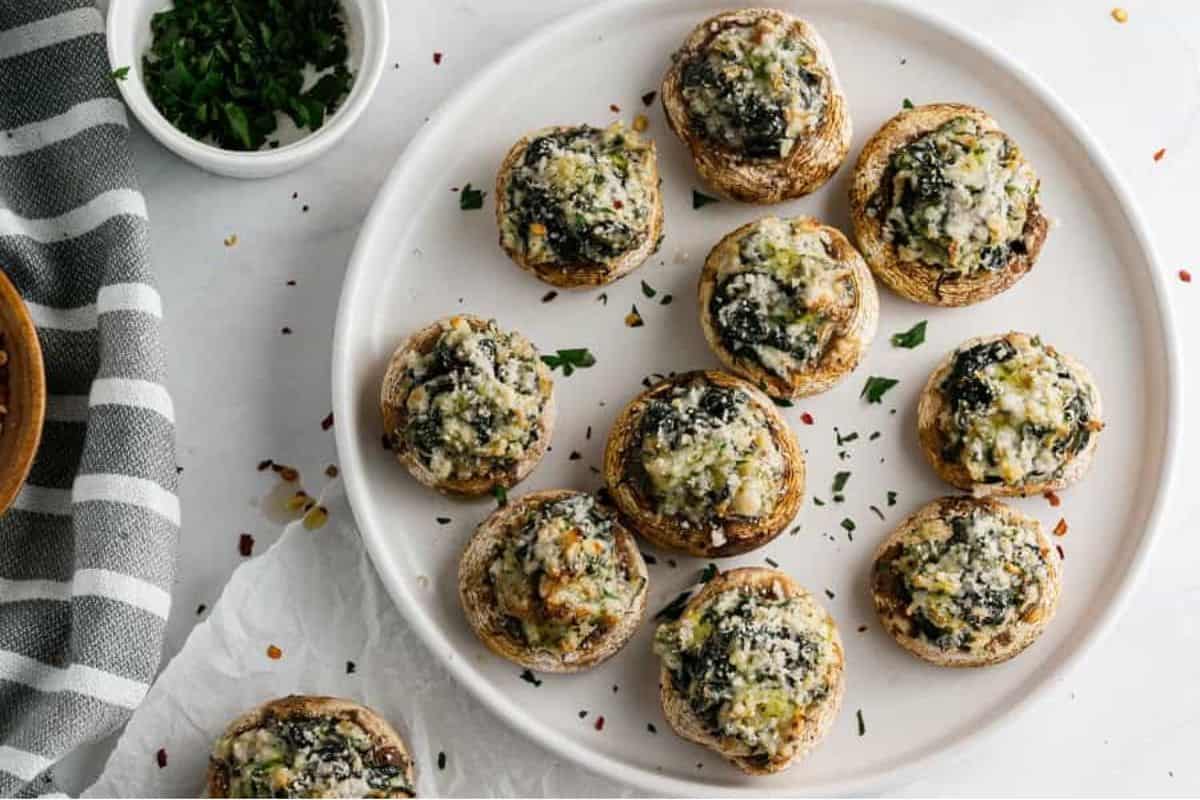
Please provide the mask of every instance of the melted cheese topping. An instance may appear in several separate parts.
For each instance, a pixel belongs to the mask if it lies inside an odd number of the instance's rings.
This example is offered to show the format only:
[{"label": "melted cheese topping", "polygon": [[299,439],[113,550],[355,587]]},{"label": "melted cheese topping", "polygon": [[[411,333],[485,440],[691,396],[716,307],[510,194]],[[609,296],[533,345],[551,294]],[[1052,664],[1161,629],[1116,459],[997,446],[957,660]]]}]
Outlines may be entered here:
[{"label": "melted cheese topping", "polygon": [[445,328],[432,350],[426,354],[409,353],[404,364],[406,371],[406,419],[403,429],[391,432],[393,437],[408,444],[411,449],[438,479],[464,479],[487,475],[504,470],[523,457],[537,440],[540,421],[549,392],[549,380],[539,375],[537,350],[518,333],[502,331],[491,321],[485,330],[475,331],[465,318],[454,318]]},{"label": "melted cheese topping", "polygon": [[[772,437],[766,417],[744,391],[714,386],[699,378],[688,385],[673,387],[670,392],[648,401],[639,422],[640,443],[634,460],[642,475],[642,488],[655,503],[658,514],[683,517],[699,524],[730,516],[756,518],[770,515],[778,500],[785,463]],[[714,547],[725,543],[719,529],[714,534]]]},{"label": "melted cheese topping", "polygon": [[1086,446],[1097,423],[1092,420],[1094,401],[1090,387],[1085,386],[1053,349],[1025,335],[1015,334],[999,340],[981,344],[959,353],[949,374],[940,387],[947,401],[937,421],[945,443],[943,458],[962,464],[974,482],[1013,485],[1046,480],[1060,475],[1065,464]]},{"label": "melted cheese topping", "polygon": [[630,609],[641,588],[621,559],[609,512],[598,506],[591,495],[582,494],[544,504],[529,515],[518,533],[507,539],[488,569],[500,611],[511,618],[529,646],[576,652],[593,634],[614,627]]},{"label": "melted cheese topping", "polygon": [[352,721],[327,717],[278,719],[271,717],[261,727],[220,738],[214,746],[213,758],[224,763],[229,771],[229,797],[314,797],[341,798],[364,797],[409,797],[414,791],[405,778],[407,763],[395,748],[376,749],[366,731]]},{"label": "melted cheese topping", "polygon": [[721,29],[693,59],[681,67],[682,94],[693,129],[710,140],[753,158],[786,158],[800,136],[818,126],[827,103],[829,81],[826,69],[818,61],[815,49],[797,35],[790,25],[764,18],[751,25],[738,25]]},{"label": "melted cheese topping", "polygon": [[975,120],[960,116],[898,149],[891,156],[884,186],[872,211],[883,216],[885,238],[896,245],[900,259],[941,267],[946,273],[957,275],[1004,268],[1015,254],[1025,253],[1022,238],[1028,215],[1038,189],[1038,179],[1016,145],[1002,132],[982,129]]},{"label": "melted cheese topping", "polygon": [[522,159],[512,168],[507,189],[507,212],[501,222],[501,237],[507,248],[522,253],[530,263],[610,263],[643,245],[648,237],[657,193],[654,145],[617,123],[604,130],[585,126],[539,136],[527,145]]},{"label": "melted cheese topping", "polygon": [[676,622],[660,625],[655,634],[654,649],[669,672],[674,685],[698,717],[716,734],[736,740],[740,755],[773,757],[789,750],[794,745],[795,728],[803,725],[813,706],[827,696],[840,668],[835,626],[829,616],[808,596],[787,596],[777,582],[768,592],[741,587],[724,591],[695,608],[688,609]]},{"label": "melted cheese topping", "polygon": [[736,254],[721,260],[716,266],[716,283],[709,309],[714,326],[726,347],[737,357],[750,359],[785,380],[793,373],[811,368],[822,359],[839,327],[853,314],[856,297],[849,269],[830,257],[830,235],[813,224],[798,220],[789,221],[772,217],[760,221],[741,238]]},{"label": "melted cheese topping", "polygon": [[925,523],[903,546],[901,553],[891,563],[891,569],[899,576],[907,598],[906,614],[913,620],[917,634],[941,649],[976,653],[989,645],[997,635],[1023,620],[1033,623],[1040,614],[1036,609],[1047,591],[1051,575],[1034,526],[1014,524],[981,509],[968,514]]}]

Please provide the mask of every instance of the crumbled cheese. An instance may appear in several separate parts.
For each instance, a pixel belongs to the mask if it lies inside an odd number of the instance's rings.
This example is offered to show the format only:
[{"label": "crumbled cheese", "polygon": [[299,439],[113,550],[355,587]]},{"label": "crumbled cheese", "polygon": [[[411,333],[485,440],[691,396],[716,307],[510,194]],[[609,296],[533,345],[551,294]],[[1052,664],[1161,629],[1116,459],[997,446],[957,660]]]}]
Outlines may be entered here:
[{"label": "crumbled cheese", "polygon": [[411,795],[413,791],[406,778],[406,764],[398,751],[389,748],[386,755],[378,751],[367,732],[352,721],[330,717],[280,718],[270,717],[259,727],[219,739],[214,746],[212,757],[228,769],[230,797],[390,797]]},{"label": "crumbled cheese", "polygon": [[438,479],[465,479],[501,470],[522,458],[535,443],[548,389],[539,373],[537,351],[519,334],[502,331],[493,323],[476,332],[463,317],[450,321],[429,353],[409,353],[405,364],[407,389],[405,426],[392,435],[405,442]]},{"label": "crumbled cheese", "polygon": [[507,188],[507,212],[501,222],[501,236],[506,247],[522,254],[530,263],[570,263],[585,262],[606,264],[641,246],[647,239],[658,189],[653,144],[616,122],[605,130],[584,126],[538,136],[527,145],[521,160],[512,168]]},{"label": "crumbled cheese", "polygon": [[827,69],[819,63],[813,46],[799,37],[789,24],[765,18],[751,24],[726,27],[709,40],[702,51],[681,67],[682,93],[692,127],[707,138],[750,157],[776,158],[787,157],[801,136],[819,126],[828,102],[829,84]]},{"label": "crumbled cheese", "polygon": [[980,509],[967,514],[926,523],[904,544],[901,554],[891,562],[891,569],[900,577],[907,595],[906,614],[916,622],[916,632],[941,649],[973,652],[987,647],[996,635],[1012,626],[1042,600],[1051,576],[1034,527],[1002,520],[992,512]]},{"label": "crumbled cheese", "polygon": [[500,611],[518,623],[528,645],[570,652],[580,649],[594,633],[614,626],[627,612],[639,592],[635,580],[622,560],[613,533],[613,520],[591,495],[581,494],[542,505],[527,516],[518,532],[508,538],[488,569]]},{"label": "crumbled cheese", "polygon": [[827,614],[808,596],[787,596],[777,582],[768,593],[742,586],[723,591],[696,608],[688,609],[678,621],[658,626],[653,645],[669,672],[674,686],[714,734],[736,738],[750,755],[777,756],[794,746],[794,728],[810,714],[813,706],[827,696],[839,665],[834,626]]},{"label": "crumbled cheese", "polygon": [[973,481],[983,483],[999,481],[1011,486],[1058,476],[1066,463],[1088,443],[1093,403],[1091,392],[1053,350],[1026,336],[1014,335],[999,343],[987,343],[959,354],[948,378],[940,387],[947,400],[937,422],[946,443],[944,456],[963,465]]},{"label": "crumbled cheese", "polygon": [[894,243],[901,259],[936,266],[953,275],[1004,268],[1019,249],[1029,211],[1038,190],[1038,179],[1016,145],[1002,132],[984,129],[972,118],[958,117],[896,150],[890,157],[888,174],[875,203],[882,204],[885,239]]},{"label": "crumbled cheese", "polygon": [[808,221],[769,218],[761,220],[740,239],[737,250],[728,249],[716,266],[715,286],[709,309],[715,328],[727,348],[737,357],[750,358],[770,372],[786,379],[793,373],[810,368],[822,358],[839,328],[854,312],[855,294],[849,268],[830,257],[830,235]]},{"label": "crumbled cheese", "polygon": [[784,459],[772,437],[764,412],[741,389],[716,387],[699,378],[688,385],[674,386],[669,393],[650,400],[641,416],[639,449],[635,460],[643,478],[642,485],[661,515],[685,517],[697,523],[730,516],[759,517],[769,515],[777,500],[784,469]]}]

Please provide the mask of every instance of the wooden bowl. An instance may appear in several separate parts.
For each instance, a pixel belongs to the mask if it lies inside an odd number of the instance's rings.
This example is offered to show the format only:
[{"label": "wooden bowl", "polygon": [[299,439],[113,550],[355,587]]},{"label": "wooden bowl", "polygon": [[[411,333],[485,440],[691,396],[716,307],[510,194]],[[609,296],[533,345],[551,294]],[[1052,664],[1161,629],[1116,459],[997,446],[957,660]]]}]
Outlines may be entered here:
[{"label": "wooden bowl", "polygon": [[37,333],[24,302],[4,271],[0,269],[0,347],[7,354],[7,362],[0,369],[0,402],[8,411],[0,417],[3,427],[0,431],[0,514],[7,511],[28,476],[40,439],[44,419],[46,395],[44,366]]}]

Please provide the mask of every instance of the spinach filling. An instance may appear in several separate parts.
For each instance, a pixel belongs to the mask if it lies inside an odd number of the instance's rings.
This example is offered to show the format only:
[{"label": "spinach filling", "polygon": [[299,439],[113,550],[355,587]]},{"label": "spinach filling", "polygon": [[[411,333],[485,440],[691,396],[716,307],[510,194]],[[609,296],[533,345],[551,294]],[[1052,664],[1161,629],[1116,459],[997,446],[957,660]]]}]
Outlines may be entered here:
[{"label": "spinach filling", "polygon": [[579,495],[546,503],[531,513],[517,533],[499,546],[488,572],[508,634],[532,647],[555,648],[567,653],[584,647],[590,638],[613,627],[628,609],[638,591],[618,550],[611,515],[589,495]]},{"label": "spinach filling", "polygon": [[520,163],[513,169],[507,189],[509,211],[501,226],[506,242],[522,251],[535,263],[608,263],[643,245],[649,233],[654,187],[653,150],[634,133],[617,125],[605,130],[585,126],[541,135],[528,143]]},{"label": "spinach filling", "polygon": [[696,381],[691,386],[676,386],[668,393],[648,400],[639,419],[629,471],[644,496],[653,500],[659,513],[671,516],[680,515],[693,522],[714,522],[727,515],[754,517],[766,515],[774,505],[782,468],[782,457],[772,439],[766,420],[744,391]]},{"label": "spinach filling", "polygon": [[730,589],[675,622],[663,624],[656,630],[654,648],[668,670],[672,685],[711,732],[739,739],[751,756],[767,760],[787,747],[795,721],[828,695],[833,650],[828,625],[819,609],[806,599],[739,589]]},{"label": "spinach filling", "polygon": [[957,117],[892,152],[879,190],[871,202],[870,212],[881,219],[885,238],[895,245],[901,258],[940,268],[949,276],[1004,269],[1013,257],[1027,253],[1023,232],[1038,189],[1038,180],[1014,143],[999,131],[985,129],[968,117]]},{"label": "spinach filling", "polygon": [[1036,339],[1013,337],[978,344],[956,354],[951,370],[939,387],[948,408],[937,421],[945,439],[941,453],[944,460],[966,466],[973,479],[986,483],[1018,483],[1057,477],[1069,460],[1087,446],[1093,433],[1091,396],[1062,361]]},{"label": "spinach filling", "polygon": [[1016,622],[1026,610],[1039,600],[1050,575],[1036,536],[1030,528],[1006,522],[985,511],[956,515],[945,521],[951,532],[947,538],[940,535],[941,525],[931,525],[919,531],[919,538],[905,543],[891,563],[891,570],[898,578],[898,595],[917,634],[941,650],[969,652],[988,645],[1006,627]]},{"label": "spinach filling", "polygon": [[800,134],[818,124],[825,106],[826,78],[818,66],[815,52],[804,41],[772,20],[761,20],[753,26],[734,26],[721,31],[699,52],[681,66],[680,73],[683,94],[692,130],[698,135],[749,158],[770,159],[786,157]]},{"label": "spinach filling", "polygon": [[382,797],[411,796],[414,790],[406,779],[407,761],[397,748],[376,746],[364,729],[349,720],[326,717],[293,717],[285,719],[270,716],[260,727],[217,741],[213,755],[230,769],[230,797],[297,797],[352,796]]},{"label": "spinach filling", "polygon": [[441,479],[454,475],[461,478],[508,469],[540,438],[538,420],[545,402],[540,391],[536,350],[516,334],[504,332],[490,324],[486,330],[477,332],[461,319],[441,335],[430,353],[411,359],[406,376],[411,387],[407,401],[408,413],[405,426],[395,433],[419,459]]}]

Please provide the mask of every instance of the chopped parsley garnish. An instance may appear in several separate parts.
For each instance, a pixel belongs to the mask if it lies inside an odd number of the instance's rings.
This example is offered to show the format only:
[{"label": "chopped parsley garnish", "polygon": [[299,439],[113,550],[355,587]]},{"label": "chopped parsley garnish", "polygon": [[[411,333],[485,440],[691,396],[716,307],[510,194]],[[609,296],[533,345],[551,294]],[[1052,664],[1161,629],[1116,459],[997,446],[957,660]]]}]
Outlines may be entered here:
[{"label": "chopped parsley garnish", "polygon": [[474,210],[482,208],[483,204],[483,199],[487,192],[472,188],[469,182],[462,189],[460,195],[460,210]]},{"label": "chopped parsley garnish", "polygon": [[644,296],[651,299],[657,295],[657,290],[650,286],[646,281],[642,280],[641,283],[641,290]]},{"label": "chopped parsley garnish", "polygon": [[437,517],[436,522],[440,525],[445,525],[449,524],[452,520],[448,517]]},{"label": "chopped parsley garnish", "polygon": [[657,95],[657,91],[649,91],[641,96],[641,100],[645,106],[650,106],[654,101]]},{"label": "chopped parsley garnish", "polygon": [[773,559],[769,557],[764,557],[765,562],[769,565],[774,568],[779,568],[779,563]]},{"label": "chopped parsley garnish", "polygon": [[835,427],[835,436],[837,445],[841,446],[846,443],[854,441],[859,438],[859,434],[856,432],[851,432],[842,436],[839,430]]},{"label": "chopped parsley garnish", "polygon": [[833,481],[832,490],[836,493],[842,491],[851,475],[851,473],[847,471],[841,471],[836,473]]},{"label": "chopped parsley garnish", "polygon": [[710,562],[700,573],[698,580],[699,583],[707,583],[713,579],[718,573],[718,568],[716,564]]},{"label": "chopped parsley garnish", "polygon": [[558,349],[555,355],[543,355],[540,360],[552,370],[561,368],[564,376],[570,376],[577,369],[587,368],[592,366],[596,363],[596,359],[587,348]]},{"label": "chopped parsley garnish", "polygon": [[888,490],[887,493],[887,498],[886,503],[889,507],[895,505],[897,497],[897,492]]},{"label": "chopped parsley garnish", "polygon": [[772,397],[771,399],[776,406],[787,408],[793,407],[794,403],[789,399]]},{"label": "chopped parsley garnish", "polygon": [[719,199],[715,197],[707,195],[693,189],[692,196],[692,205],[693,209],[699,209],[709,204],[718,203]]},{"label": "chopped parsley garnish", "polygon": [[356,671],[356,666],[355,662],[347,660],[346,663],[345,670],[346,674],[354,674]]},{"label": "chopped parsley garnish", "polygon": [[925,340],[927,321],[922,320],[906,331],[894,334],[890,338],[891,344],[896,347],[911,349],[923,344]]},{"label": "chopped parsley garnish", "polygon": [[112,78],[117,81],[122,81],[127,79],[130,70],[130,66],[123,66],[113,70],[111,73]]},{"label": "chopped parsley garnish", "polygon": [[652,734],[656,734],[657,732],[656,726],[652,723],[647,723],[647,731]]},{"label": "chopped parsley garnish", "polygon": [[673,300],[673,295],[668,293],[663,295],[660,302],[662,306],[670,305]]},{"label": "chopped parsley garnish", "polygon": [[882,520],[886,519],[882,511],[878,507],[874,505],[870,505],[869,509],[874,513]]},{"label": "chopped parsley garnish", "polygon": [[874,441],[881,437],[881,432],[877,431],[871,433],[868,438],[870,441]]},{"label": "chopped parsley garnish", "polygon": [[446,765],[447,759],[446,753],[444,751],[440,751],[437,758],[437,765],[439,770],[444,770]]},{"label": "chopped parsley garnish", "polygon": [[558,295],[558,291],[551,290],[542,296],[541,302],[546,303],[553,301]]},{"label": "chopped parsley garnish", "polygon": [[641,554],[643,559],[647,565],[657,565],[657,558],[651,554],[647,553],[643,551]]},{"label": "chopped parsley garnish", "polygon": [[[152,43],[143,60],[144,84],[153,104],[174,127],[197,140],[211,140],[224,149],[250,151],[263,148],[277,128],[277,114],[287,114],[298,128],[316,131],[349,92],[354,79],[347,65],[349,53],[344,12],[339,0],[293,0],[285,4],[271,0],[245,0],[217,2],[210,0],[176,0],[172,7],[154,14],[150,24]],[[306,76],[315,73],[320,76],[306,89]]]},{"label": "chopped parsley garnish", "polygon": [[835,599],[836,595],[832,590],[826,588],[824,591],[829,599]]},{"label": "chopped parsley garnish", "polygon": [[866,729],[862,710],[858,709],[856,713],[858,731],[858,735],[861,736],[865,735]]},{"label": "chopped parsley garnish", "polygon": [[654,617],[655,620],[664,620],[673,621],[679,619],[691,596],[692,592],[689,590],[681,593],[666,606],[656,613]]},{"label": "chopped parsley garnish", "polygon": [[607,305],[608,297],[607,293],[602,293],[595,298],[604,305]]},{"label": "chopped parsley garnish", "polygon": [[508,502],[507,491],[504,486],[496,485],[493,490],[493,493],[498,505],[501,507],[507,506]]},{"label": "chopped parsley garnish", "polygon": [[842,528],[849,532],[853,532],[856,528],[854,521],[849,518],[843,518],[840,524]]},{"label": "chopped parsley garnish", "polygon": [[868,403],[877,404],[881,403],[882,398],[888,391],[899,383],[898,380],[885,377],[875,376],[870,376],[867,381],[859,397],[865,397]]},{"label": "chopped parsley garnish", "polygon": [[819,498],[814,496],[813,499],[814,504],[818,506],[824,506],[825,502]]},{"label": "chopped parsley garnish", "polygon": [[644,326],[644,321],[637,308],[636,305],[632,305],[630,313],[626,315],[624,322],[626,326],[633,328]]},{"label": "chopped parsley garnish", "polygon": [[914,104],[912,102],[909,98],[904,98],[901,106],[905,109],[910,109],[914,108]]},{"label": "chopped parsley garnish", "polygon": [[531,670],[527,668],[520,674],[520,678],[524,681],[536,687],[540,687],[542,685],[543,681],[537,677]]},{"label": "chopped parsley garnish", "polygon": [[582,458],[581,454],[577,451],[572,450],[568,456],[568,460],[572,461],[579,460]]}]

